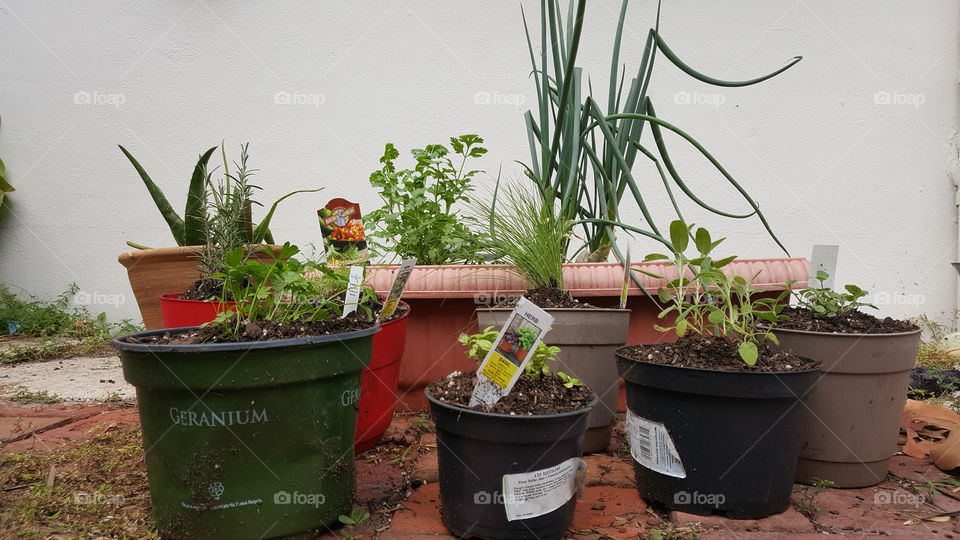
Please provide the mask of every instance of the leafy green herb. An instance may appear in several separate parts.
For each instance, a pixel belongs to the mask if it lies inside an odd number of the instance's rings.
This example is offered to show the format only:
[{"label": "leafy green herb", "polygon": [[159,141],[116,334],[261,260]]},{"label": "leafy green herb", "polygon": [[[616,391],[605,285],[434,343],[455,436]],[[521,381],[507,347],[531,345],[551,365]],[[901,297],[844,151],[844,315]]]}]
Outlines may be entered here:
[{"label": "leafy green herb", "polygon": [[[816,318],[825,319],[831,318],[854,311],[862,307],[870,307],[874,309],[879,309],[874,304],[859,302],[860,299],[868,295],[868,292],[855,285],[849,284],[845,286],[845,293],[838,292],[824,286],[825,281],[830,277],[824,270],[818,270],[814,278],[820,283],[820,287],[809,287],[793,293],[799,306],[810,310]],[[788,289],[793,285],[794,281],[787,282]]]},{"label": "leafy green herb", "polygon": [[516,330],[518,337],[518,343],[521,348],[529,351],[538,336],[539,332],[535,329],[531,327],[521,327]]},{"label": "leafy green herb", "polygon": [[[717,336],[735,339],[741,359],[748,365],[755,365],[758,359],[760,344],[765,341],[779,342],[768,326],[786,317],[780,314],[784,307],[782,301],[787,297],[787,290],[775,298],[756,296],[763,291],[754,288],[744,277],[727,275],[721,270],[736,258],[731,257],[715,260],[709,255],[724,239],[714,241],[707,230],[676,220],[671,223],[670,236],[674,251],[672,255],[649,254],[645,261],[670,260],[677,277],[669,281],[666,287],[659,290],[659,299],[669,305],[660,312],[659,318],[674,314],[674,324],[670,327],[655,327],[661,331],[674,330],[679,337],[692,333],[707,336]],[[684,254],[692,237],[698,255],[690,259]],[[666,278],[642,270],[646,274],[661,279]]]},{"label": "leafy green herb", "polygon": [[563,382],[565,387],[569,389],[572,388],[582,386],[582,382],[578,379],[570,376],[564,373],[558,371],[557,375]]},{"label": "leafy green herb", "polygon": [[481,252],[484,247],[484,236],[473,229],[477,224],[473,218],[454,212],[454,205],[460,202],[470,202],[469,192],[473,190],[471,183],[480,170],[464,170],[469,159],[478,158],[487,152],[481,137],[471,134],[449,139],[453,154],[443,144],[434,144],[411,151],[416,163],[413,169],[398,170],[395,160],[401,155],[393,144],[388,143],[380,160],[382,167],[370,175],[370,185],[376,189],[384,205],[364,216],[367,238],[376,249],[386,253],[392,253],[403,259],[416,257],[420,265],[482,262]]},{"label": "leafy green herb", "polygon": [[[225,272],[211,276],[223,280],[224,302],[229,297],[236,301],[235,311],[224,311],[211,324],[220,325],[229,334],[235,336],[240,334],[248,323],[259,321],[273,321],[286,324],[326,321],[341,317],[344,309],[343,298],[348,289],[349,272],[347,268],[332,269],[313,261],[301,262],[293,257],[300,252],[297,247],[286,242],[276,255],[268,248],[262,250],[262,257],[270,262],[245,259],[244,248],[237,248],[228,253],[224,262]],[[365,318],[372,319],[372,310],[367,304],[377,299],[376,293],[368,287],[363,287],[358,310]],[[315,271],[321,273],[319,278],[305,277],[306,273]]]}]

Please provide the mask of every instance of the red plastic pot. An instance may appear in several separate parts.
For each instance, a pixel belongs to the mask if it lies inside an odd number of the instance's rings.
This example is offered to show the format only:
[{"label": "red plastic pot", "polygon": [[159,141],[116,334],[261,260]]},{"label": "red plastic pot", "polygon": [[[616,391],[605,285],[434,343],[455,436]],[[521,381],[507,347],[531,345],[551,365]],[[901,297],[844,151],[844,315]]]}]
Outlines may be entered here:
[{"label": "red plastic pot", "polygon": [[[374,335],[372,362],[363,370],[355,440],[355,452],[359,453],[374,447],[390,424],[398,401],[397,392],[402,357],[406,341],[409,306],[404,302],[400,303],[408,309],[401,317],[381,324],[381,331]],[[162,294],[160,302],[164,328],[199,326],[214,319],[218,313],[234,306],[234,302],[225,303],[209,301],[187,300],[179,298],[182,293]]]}]

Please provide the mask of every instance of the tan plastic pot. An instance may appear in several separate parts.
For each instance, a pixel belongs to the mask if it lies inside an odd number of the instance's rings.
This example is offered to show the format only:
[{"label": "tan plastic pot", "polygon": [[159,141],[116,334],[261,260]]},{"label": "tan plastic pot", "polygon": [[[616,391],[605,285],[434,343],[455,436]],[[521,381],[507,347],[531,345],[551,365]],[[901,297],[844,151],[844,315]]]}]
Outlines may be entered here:
[{"label": "tan plastic pot", "polygon": [[161,295],[175,291],[184,291],[199,278],[196,256],[202,246],[185,246],[131,251],[119,255],[118,260],[127,270],[128,278],[142,316],[145,328],[149,330],[163,328],[160,306]]},{"label": "tan plastic pot", "polygon": [[[128,278],[139,308],[146,330],[160,329],[164,327],[160,308],[160,296],[171,292],[187,290],[200,277],[196,257],[202,246],[184,246],[130,251],[119,255],[118,260],[127,270]],[[283,246],[272,246],[275,253]]]},{"label": "tan plastic pot", "polygon": [[905,333],[858,335],[825,333],[775,329],[782,348],[795,354],[822,361],[822,376],[807,398],[800,456],[796,478],[798,482],[811,484],[819,480],[832,480],[837,487],[854,488],[879,484],[887,475],[889,460],[896,450],[900,421],[905,402],[910,373],[915,363],[920,330]]},{"label": "tan plastic pot", "polygon": [[[494,305],[505,298],[519,295],[528,288],[524,280],[507,265],[444,265],[415,267],[404,292],[404,299],[412,308],[399,384],[400,410],[423,410],[429,408],[422,390],[426,385],[454,371],[474,370],[476,366],[465,355],[456,337],[463,332],[478,333],[475,311],[478,307]],[[623,266],[618,263],[578,263],[564,265],[564,286],[575,297],[600,307],[614,307],[618,304],[623,275]],[[787,280],[796,280],[799,286],[805,286],[810,262],[801,258],[780,259],[746,259],[733,262],[728,267],[733,274],[749,278],[757,275],[753,285],[775,295]],[[658,343],[667,338],[654,328],[659,310],[634,283],[630,284],[627,307],[631,311],[626,344]],[[397,265],[370,266],[367,273],[368,281],[381,295],[389,291]],[[635,263],[633,267],[640,268],[671,278],[671,268],[665,263]],[[645,288],[652,292],[663,285],[662,281],[638,274]],[[625,411],[625,400],[621,391],[617,410]]]},{"label": "tan plastic pot", "polygon": [[[556,360],[547,363],[552,372],[561,371],[580,380],[598,395],[598,403],[589,414],[582,449],[584,453],[603,451],[608,447],[618,405],[620,383],[614,351],[626,343],[631,311],[627,309],[546,309],[555,318],[551,331],[543,338],[546,344],[560,347],[561,351]],[[483,328],[488,326],[503,327],[511,312],[510,308],[477,309],[478,327]]]}]

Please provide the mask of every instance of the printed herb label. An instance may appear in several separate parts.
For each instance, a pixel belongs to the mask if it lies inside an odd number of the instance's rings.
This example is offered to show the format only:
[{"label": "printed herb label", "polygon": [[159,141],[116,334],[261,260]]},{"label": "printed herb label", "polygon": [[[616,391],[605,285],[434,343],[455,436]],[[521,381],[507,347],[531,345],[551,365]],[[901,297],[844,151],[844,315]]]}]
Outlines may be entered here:
[{"label": "printed herb label", "polygon": [[526,299],[522,296],[478,369],[476,386],[470,401],[470,406],[481,404],[492,405],[507,395],[523,372],[524,367],[553,323],[553,317]]},{"label": "printed herb label", "polygon": [[547,514],[566,504],[578,491],[578,471],[587,467],[581,458],[574,457],[567,460],[553,467],[527,473],[511,474],[504,475],[502,479],[502,489],[504,504],[508,521],[527,519]]},{"label": "printed herb label", "polygon": [[343,318],[357,310],[359,299],[364,277],[364,267],[359,265],[350,266],[350,272],[347,291],[343,311]]},{"label": "printed herb label", "polygon": [[379,316],[380,319],[388,318],[393,315],[417,260],[415,257],[401,262],[395,276],[390,290],[385,300]]},{"label": "printed herb label", "polygon": [[670,435],[664,424],[650,421],[627,410],[626,429],[629,439],[629,444],[632,457],[641,465],[651,470],[670,476],[678,478],[686,478],[686,473],[678,452]]}]

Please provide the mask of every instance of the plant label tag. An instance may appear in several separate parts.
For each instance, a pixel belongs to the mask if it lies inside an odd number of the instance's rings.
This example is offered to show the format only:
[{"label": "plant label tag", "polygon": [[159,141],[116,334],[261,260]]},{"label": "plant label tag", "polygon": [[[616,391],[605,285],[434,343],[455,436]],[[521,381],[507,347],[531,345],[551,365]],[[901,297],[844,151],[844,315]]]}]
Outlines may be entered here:
[{"label": "plant label tag", "polygon": [[471,407],[479,404],[492,405],[508,394],[524,371],[524,367],[535,352],[543,337],[552,325],[554,318],[543,310],[521,296],[514,310],[510,315],[477,371],[477,383],[469,404]]},{"label": "plant label tag", "polygon": [[357,308],[364,277],[364,267],[360,265],[355,265],[350,267],[350,271],[348,285],[348,289],[346,293],[344,309],[343,310],[343,318],[357,310]]},{"label": "plant label tag", "polygon": [[532,518],[547,514],[561,507],[577,494],[577,477],[579,470],[586,470],[586,464],[581,458],[575,457],[567,460],[553,467],[527,473],[507,474],[502,477],[502,489],[504,505],[508,522]]},{"label": "plant label tag", "polygon": [[395,276],[390,290],[385,300],[378,319],[382,319],[387,318],[393,315],[409,278],[416,263],[417,258],[411,258],[401,262]]},{"label": "plant label tag", "polygon": [[814,245],[811,257],[809,282],[808,280],[808,286],[813,287],[820,287],[819,283],[814,279],[818,271],[823,271],[827,273],[829,277],[824,282],[822,286],[829,289],[833,289],[835,281],[835,276],[838,260],[839,245]]},{"label": "plant label tag", "polygon": [[628,247],[624,263],[624,272],[622,285],[620,295],[620,299],[619,308],[622,309],[626,308],[629,287],[630,277],[631,260],[630,247]]},{"label": "plant label tag", "polygon": [[629,444],[632,456],[640,465],[662,474],[678,478],[686,478],[686,473],[679,455],[672,439],[664,424],[650,421],[627,410],[626,429],[629,439]]}]

